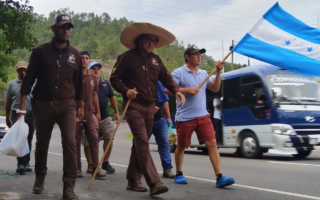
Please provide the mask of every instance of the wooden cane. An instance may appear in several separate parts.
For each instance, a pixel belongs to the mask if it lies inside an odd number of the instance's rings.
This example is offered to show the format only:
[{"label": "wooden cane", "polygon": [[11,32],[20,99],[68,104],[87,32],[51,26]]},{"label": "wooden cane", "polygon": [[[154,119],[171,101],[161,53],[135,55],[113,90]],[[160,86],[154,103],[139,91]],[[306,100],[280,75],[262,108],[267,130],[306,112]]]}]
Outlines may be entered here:
[{"label": "wooden cane", "polygon": [[[210,73],[203,81],[198,87],[199,90],[203,85],[206,81],[207,82],[208,79],[216,72],[217,68],[215,67]],[[230,51],[224,58],[222,61],[223,63],[232,53],[232,51]]]},{"label": "wooden cane", "polygon": [[[120,120],[115,129],[114,130],[112,137],[111,137],[109,142],[100,161],[97,167],[96,168],[94,173],[87,187],[87,189],[89,189],[92,183],[95,178],[98,171],[99,171],[100,167],[103,162],[106,155],[109,149],[110,145],[113,140],[119,126],[121,121],[122,121],[124,117],[128,107],[131,101],[131,100],[130,98],[127,102],[122,114],[120,118]],[[136,88],[134,88],[134,91],[136,91]]]}]

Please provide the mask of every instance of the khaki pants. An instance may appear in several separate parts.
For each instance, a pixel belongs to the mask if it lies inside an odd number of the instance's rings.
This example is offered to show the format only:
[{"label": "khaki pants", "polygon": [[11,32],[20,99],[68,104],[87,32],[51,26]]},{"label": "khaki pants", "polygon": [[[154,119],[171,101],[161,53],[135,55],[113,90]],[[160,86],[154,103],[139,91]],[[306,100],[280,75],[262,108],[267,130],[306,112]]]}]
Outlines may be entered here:
[{"label": "khaki pants", "polygon": [[155,104],[153,103],[149,105],[144,105],[133,102],[131,102],[126,112],[125,116],[130,128],[133,135],[133,144],[129,164],[127,171],[127,180],[132,181],[140,181],[143,174],[149,187],[154,183],[160,180],[160,179],[155,166],[149,150],[149,137],[150,137],[153,125],[154,113]]},{"label": "khaki pants", "polygon": [[74,100],[70,99],[62,104],[55,106],[46,105],[41,103],[36,103],[34,111],[34,119],[36,132],[36,136],[35,163],[35,172],[36,176],[45,177],[47,174],[47,158],[49,145],[52,132],[55,122],[59,125],[61,131],[61,135],[63,152],[63,177],[64,187],[74,188],[76,179],[77,172],[76,159],[76,142],[75,137],[76,131],[75,127],[76,113],[76,105]]}]

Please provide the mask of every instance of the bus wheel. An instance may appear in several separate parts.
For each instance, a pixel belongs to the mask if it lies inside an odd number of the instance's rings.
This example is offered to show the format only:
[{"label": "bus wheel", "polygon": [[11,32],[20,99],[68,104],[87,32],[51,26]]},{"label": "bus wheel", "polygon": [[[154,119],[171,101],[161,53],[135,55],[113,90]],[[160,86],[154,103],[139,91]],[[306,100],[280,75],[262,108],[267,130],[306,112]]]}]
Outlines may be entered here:
[{"label": "bus wheel", "polygon": [[176,144],[172,144],[171,146],[170,144],[170,151],[171,153],[175,153],[176,147],[177,147]]},{"label": "bus wheel", "polygon": [[311,150],[306,150],[308,151],[298,151],[298,154],[293,154],[293,157],[298,158],[305,158],[309,156],[311,152]]},{"label": "bus wheel", "polygon": [[261,156],[262,154],[261,147],[260,149],[259,143],[255,134],[251,133],[252,132],[248,132],[244,134],[241,141],[241,154],[246,158],[257,158]]}]

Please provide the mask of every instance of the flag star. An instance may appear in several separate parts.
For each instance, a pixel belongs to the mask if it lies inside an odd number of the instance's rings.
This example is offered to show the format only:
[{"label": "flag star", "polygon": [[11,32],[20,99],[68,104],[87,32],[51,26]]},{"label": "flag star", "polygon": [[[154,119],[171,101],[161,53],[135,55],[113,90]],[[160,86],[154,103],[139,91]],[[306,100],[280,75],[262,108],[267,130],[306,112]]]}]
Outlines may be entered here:
[{"label": "flag star", "polygon": [[291,44],[290,41],[291,40],[285,41],[285,44],[283,44],[289,46]]},{"label": "flag star", "polygon": [[311,52],[310,53],[314,50],[312,49],[314,48],[310,47],[311,48],[307,47],[307,52]]}]

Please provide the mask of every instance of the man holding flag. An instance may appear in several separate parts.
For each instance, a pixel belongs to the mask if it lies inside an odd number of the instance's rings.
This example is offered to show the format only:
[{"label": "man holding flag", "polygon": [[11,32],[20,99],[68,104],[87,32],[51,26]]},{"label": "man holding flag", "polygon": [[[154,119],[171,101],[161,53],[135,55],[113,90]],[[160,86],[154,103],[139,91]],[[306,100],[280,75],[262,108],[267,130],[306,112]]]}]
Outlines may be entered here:
[{"label": "man holding flag", "polygon": [[196,132],[200,144],[205,144],[208,149],[209,157],[214,169],[217,178],[216,187],[221,188],[235,183],[234,179],[222,176],[219,151],[218,152],[215,136],[213,125],[209,114],[206,109],[206,88],[216,93],[220,88],[220,73],[225,64],[219,61],[216,66],[217,72],[214,82],[210,79],[205,82],[204,86],[198,89],[199,84],[206,79],[208,75],[206,71],[198,68],[201,61],[201,54],[207,51],[204,49],[200,49],[194,45],[185,50],[184,54],[186,65],[176,69],[172,73],[173,78],[180,88],[180,92],[184,94],[186,99],[186,104],[182,107],[181,102],[177,102],[177,110],[175,119],[176,121],[176,127],[178,139],[175,155],[176,167],[177,171],[175,179],[175,183],[180,184],[187,184],[187,181],[183,175],[182,170],[183,157],[185,148],[189,146],[191,142],[191,136],[194,130]]}]

